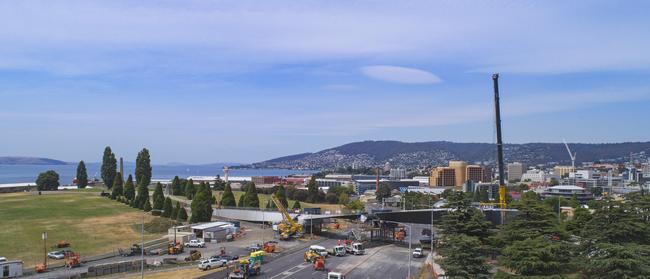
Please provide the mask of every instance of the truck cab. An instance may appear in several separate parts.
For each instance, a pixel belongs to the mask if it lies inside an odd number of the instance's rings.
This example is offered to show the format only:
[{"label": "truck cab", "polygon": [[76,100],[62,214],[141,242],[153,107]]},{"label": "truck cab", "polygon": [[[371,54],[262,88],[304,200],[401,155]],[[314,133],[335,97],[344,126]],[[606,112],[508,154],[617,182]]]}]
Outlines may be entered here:
[{"label": "truck cab", "polygon": [[415,258],[419,258],[423,256],[424,255],[423,250],[422,248],[415,248],[415,249],[412,254],[413,257]]},{"label": "truck cab", "polygon": [[356,242],[350,245],[346,246],[346,252],[352,254],[357,255],[361,255],[365,254],[365,249],[362,243]]},{"label": "truck cab", "polygon": [[339,245],[332,248],[332,255],[337,256],[345,256],[346,252],[345,247],[341,245]]}]

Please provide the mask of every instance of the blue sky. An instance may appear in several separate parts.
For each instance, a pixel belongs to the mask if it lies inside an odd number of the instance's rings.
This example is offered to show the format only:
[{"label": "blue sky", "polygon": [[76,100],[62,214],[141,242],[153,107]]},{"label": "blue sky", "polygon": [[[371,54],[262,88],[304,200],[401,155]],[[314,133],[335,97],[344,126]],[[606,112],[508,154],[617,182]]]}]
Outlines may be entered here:
[{"label": "blue sky", "polygon": [[0,154],[50,157],[70,161],[100,161],[103,147],[109,144],[118,155],[132,161],[140,148],[149,147],[154,163],[252,162],[295,153],[315,151],[358,140],[371,140],[494,142],[491,73],[501,72],[501,81],[504,139],[508,142],[613,142],[650,140],[650,64],[649,1],[560,1],[135,1],[2,1],[0,5],[0,123],[1,137]]}]

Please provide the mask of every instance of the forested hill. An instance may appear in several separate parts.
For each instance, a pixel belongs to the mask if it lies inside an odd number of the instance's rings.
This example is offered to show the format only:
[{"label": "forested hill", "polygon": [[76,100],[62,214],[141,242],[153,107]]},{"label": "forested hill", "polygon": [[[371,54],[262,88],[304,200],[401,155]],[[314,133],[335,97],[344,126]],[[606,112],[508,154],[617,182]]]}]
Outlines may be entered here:
[{"label": "forested hill", "polygon": [[[408,167],[444,165],[450,160],[463,160],[471,163],[478,162],[489,164],[494,163],[496,155],[496,145],[487,143],[458,143],[443,141],[422,142],[410,143],[395,141],[365,141],[347,144],[313,153],[305,153],[287,156],[252,164],[251,167],[262,168],[326,169],[356,165],[365,166],[373,166],[382,165],[388,162],[394,167]],[[577,162],[621,162],[629,160],[630,156],[646,160],[650,154],[650,142],[629,142],[624,143],[589,144],[575,143],[569,143],[571,150],[577,153]],[[504,154],[506,162],[522,162],[528,164],[544,164],[549,163],[570,164],[570,158],[563,143],[527,143],[525,144],[504,144]]]},{"label": "forested hill", "polygon": [[0,165],[63,165],[68,163],[63,161],[45,158],[31,157],[9,156],[0,157]]}]

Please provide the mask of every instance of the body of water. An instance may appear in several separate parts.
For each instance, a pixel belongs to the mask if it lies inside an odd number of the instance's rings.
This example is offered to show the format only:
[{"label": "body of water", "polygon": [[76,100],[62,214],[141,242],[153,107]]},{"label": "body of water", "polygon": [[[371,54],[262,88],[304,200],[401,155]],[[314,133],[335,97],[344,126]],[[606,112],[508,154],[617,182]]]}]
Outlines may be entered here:
[{"label": "body of water", "polygon": [[[40,173],[49,170],[54,170],[60,175],[60,184],[65,185],[71,184],[73,179],[76,175],[77,164],[72,164],[68,165],[0,165],[0,184],[5,183],[14,183],[35,182]],[[223,167],[226,165],[214,164],[209,165],[152,165],[152,179],[171,179],[177,175],[182,178],[190,176],[214,176],[219,175],[223,177]],[[285,176],[293,174],[310,174],[318,171],[310,170],[265,169],[231,169],[229,176],[242,176],[246,177],[255,176]],[[88,163],[86,166],[89,179],[96,178],[101,180],[100,163]],[[131,163],[125,163],[124,167],[125,177],[134,173],[135,168],[135,164]]]}]

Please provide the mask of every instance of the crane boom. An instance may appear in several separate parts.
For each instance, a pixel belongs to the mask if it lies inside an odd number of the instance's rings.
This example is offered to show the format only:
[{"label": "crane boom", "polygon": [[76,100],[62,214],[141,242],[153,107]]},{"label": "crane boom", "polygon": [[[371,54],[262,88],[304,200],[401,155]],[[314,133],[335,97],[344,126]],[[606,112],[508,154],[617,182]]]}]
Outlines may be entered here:
[{"label": "crane boom", "polygon": [[499,91],[498,82],[499,74],[495,73],[492,77],[493,79],[494,93],[495,119],[497,143],[497,160],[499,176],[499,206],[504,209],[506,208],[506,190],[504,177],[505,175],[503,157],[503,148],[501,128],[500,106]]},{"label": "crane boom", "polygon": [[284,206],[280,201],[275,195],[276,194],[272,194],[271,197],[271,198],[273,202],[281,213],[282,213],[285,219],[293,226],[297,225]]},{"label": "crane boom", "polygon": [[568,153],[569,153],[572,165],[572,171],[575,171],[575,161],[577,153],[572,153],[566,141],[567,140],[563,140],[565,146]]}]

